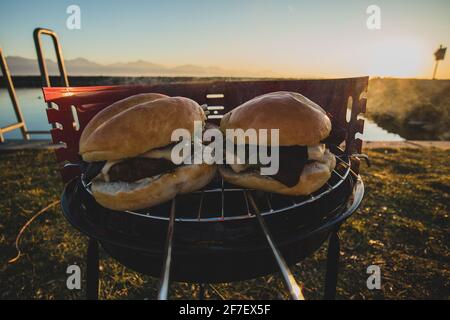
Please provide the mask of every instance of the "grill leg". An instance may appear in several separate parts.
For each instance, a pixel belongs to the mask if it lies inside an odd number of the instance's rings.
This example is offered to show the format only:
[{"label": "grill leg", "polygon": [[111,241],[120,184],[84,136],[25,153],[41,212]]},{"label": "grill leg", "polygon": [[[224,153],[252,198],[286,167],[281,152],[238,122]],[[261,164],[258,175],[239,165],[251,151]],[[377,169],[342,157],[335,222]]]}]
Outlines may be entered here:
[{"label": "grill leg", "polygon": [[338,273],[338,269],[340,249],[340,240],[337,229],[331,235],[329,240],[327,256],[327,265],[325,282],[324,299],[327,300],[335,300],[337,281]]},{"label": "grill leg", "polygon": [[199,285],[198,283],[199,288],[198,299],[200,300],[204,300],[205,294],[205,284],[201,283]]},{"label": "grill leg", "polygon": [[89,241],[87,253],[87,277],[86,298],[89,300],[98,300],[99,278],[99,261],[98,242],[94,239],[90,238]]}]

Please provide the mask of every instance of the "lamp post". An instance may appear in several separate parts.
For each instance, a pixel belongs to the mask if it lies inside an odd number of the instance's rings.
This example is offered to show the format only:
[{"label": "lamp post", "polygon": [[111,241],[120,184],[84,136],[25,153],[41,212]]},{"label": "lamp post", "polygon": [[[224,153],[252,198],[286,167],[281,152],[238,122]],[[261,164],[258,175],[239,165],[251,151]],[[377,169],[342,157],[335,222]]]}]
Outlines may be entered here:
[{"label": "lamp post", "polygon": [[435,59],[435,65],[432,79],[435,80],[436,78],[436,76],[438,64],[440,60],[444,60],[447,47],[444,48],[441,44],[440,46],[436,52],[434,53]]}]

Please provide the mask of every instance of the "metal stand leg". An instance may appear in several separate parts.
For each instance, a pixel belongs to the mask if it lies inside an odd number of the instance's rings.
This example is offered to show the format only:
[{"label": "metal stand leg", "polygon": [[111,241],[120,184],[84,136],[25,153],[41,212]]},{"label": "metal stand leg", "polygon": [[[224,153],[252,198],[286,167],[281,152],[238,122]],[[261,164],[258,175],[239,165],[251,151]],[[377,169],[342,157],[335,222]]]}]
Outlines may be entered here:
[{"label": "metal stand leg", "polygon": [[162,273],[160,279],[160,285],[158,293],[158,300],[168,300],[169,296],[170,282],[170,276],[172,256],[172,248],[173,238],[175,219],[176,203],[175,197],[172,202],[170,213],[170,217],[165,248],[165,257],[162,269]]},{"label": "metal stand leg", "polygon": [[278,265],[285,284],[288,290],[290,295],[293,300],[305,300],[301,288],[296,281],[285,260],[281,253],[277,247],[269,230],[267,227],[258,207],[255,202],[253,197],[250,192],[246,192],[246,199],[248,199],[254,210],[259,224],[270,248]]},{"label": "metal stand leg", "polygon": [[340,239],[337,230],[331,234],[329,241],[327,256],[327,265],[325,282],[324,299],[327,300],[335,300],[337,281],[338,273],[338,269],[340,249]]},{"label": "metal stand leg", "polygon": [[98,242],[94,239],[90,238],[89,241],[87,253],[87,281],[86,298],[89,300],[98,300],[99,280],[99,261]]},{"label": "metal stand leg", "polygon": [[205,294],[205,284],[201,283],[199,284],[199,288],[198,299],[200,300],[204,300]]}]

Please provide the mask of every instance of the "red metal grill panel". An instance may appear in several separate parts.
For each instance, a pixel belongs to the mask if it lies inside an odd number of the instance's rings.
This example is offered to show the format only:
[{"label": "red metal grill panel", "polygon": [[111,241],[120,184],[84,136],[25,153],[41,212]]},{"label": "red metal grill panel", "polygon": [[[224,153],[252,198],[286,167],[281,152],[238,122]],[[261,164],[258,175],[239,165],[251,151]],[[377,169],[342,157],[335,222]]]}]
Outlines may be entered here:
[{"label": "red metal grill panel", "polygon": [[[194,83],[177,83],[140,86],[108,86],[48,88],[43,89],[45,101],[55,103],[59,108],[47,110],[48,122],[59,126],[51,131],[53,142],[66,144],[55,150],[59,163],[79,161],[78,148],[79,139],[82,131],[95,114],[112,103],[135,94],[151,92],[165,94],[171,96],[182,96],[190,98],[201,104],[223,107],[223,110],[216,110],[218,114],[212,114],[215,119],[211,118],[211,122],[220,122],[219,116],[231,110],[241,104],[259,95],[276,91],[290,91],[299,92],[324,108],[330,115],[333,126],[333,141],[337,144],[345,141],[347,153],[360,153],[362,144],[361,139],[355,139],[355,134],[363,132],[364,121],[358,118],[359,114],[364,113],[366,108],[366,100],[363,94],[367,91],[368,77],[356,78],[308,80],[234,81],[202,82]],[[64,181],[68,181],[79,173],[75,169],[62,168],[61,171]],[[352,96],[351,118],[349,123],[346,119],[348,98]],[[79,124],[79,131],[75,127],[75,120],[71,106],[75,108]],[[354,169],[357,169],[357,162]]]}]

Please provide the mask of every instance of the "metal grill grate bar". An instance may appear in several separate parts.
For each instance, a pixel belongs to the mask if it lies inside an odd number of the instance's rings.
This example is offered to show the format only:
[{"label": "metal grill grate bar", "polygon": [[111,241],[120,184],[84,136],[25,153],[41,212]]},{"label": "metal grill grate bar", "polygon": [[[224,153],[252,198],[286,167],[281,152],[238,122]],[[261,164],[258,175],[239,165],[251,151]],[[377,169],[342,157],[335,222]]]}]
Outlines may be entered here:
[{"label": "metal grill grate bar", "polygon": [[221,218],[224,219],[225,214],[224,212],[225,198],[224,185],[224,181],[225,180],[221,179]]},{"label": "metal grill grate bar", "polygon": [[343,180],[346,178],[344,177],[340,174],[339,174],[334,168],[332,172],[336,175],[342,180]]},{"label": "metal grill grate bar", "polygon": [[201,195],[200,201],[199,203],[199,207],[198,211],[197,220],[200,220],[201,219],[201,215],[203,207],[204,194],[206,193],[202,192]]},{"label": "metal grill grate bar", "polygon": [[248,200],[247,196],[247,192],[245,191],[243,191],[243,193],[246,205],[247,211],[247,213],[249,217],[252,216],[250,209]]},{"label": "metal grill grate bar", "polygon": [[271,213],[273,210],[273,209],[271,201],[272,194],[266,194],[266,197],[269,210]]},{"label": "metal grill grate bar", "polygon": [[172,247],[173,239],[174,227],[176,204],[175,198],[172,199],[172,203],[170,211],[170,217],[167,235],[165,250],[165,257],[160,280],[160,286],[158,294],[158,300],[168,300],[170,281],[170,271],[172,256]]}]

